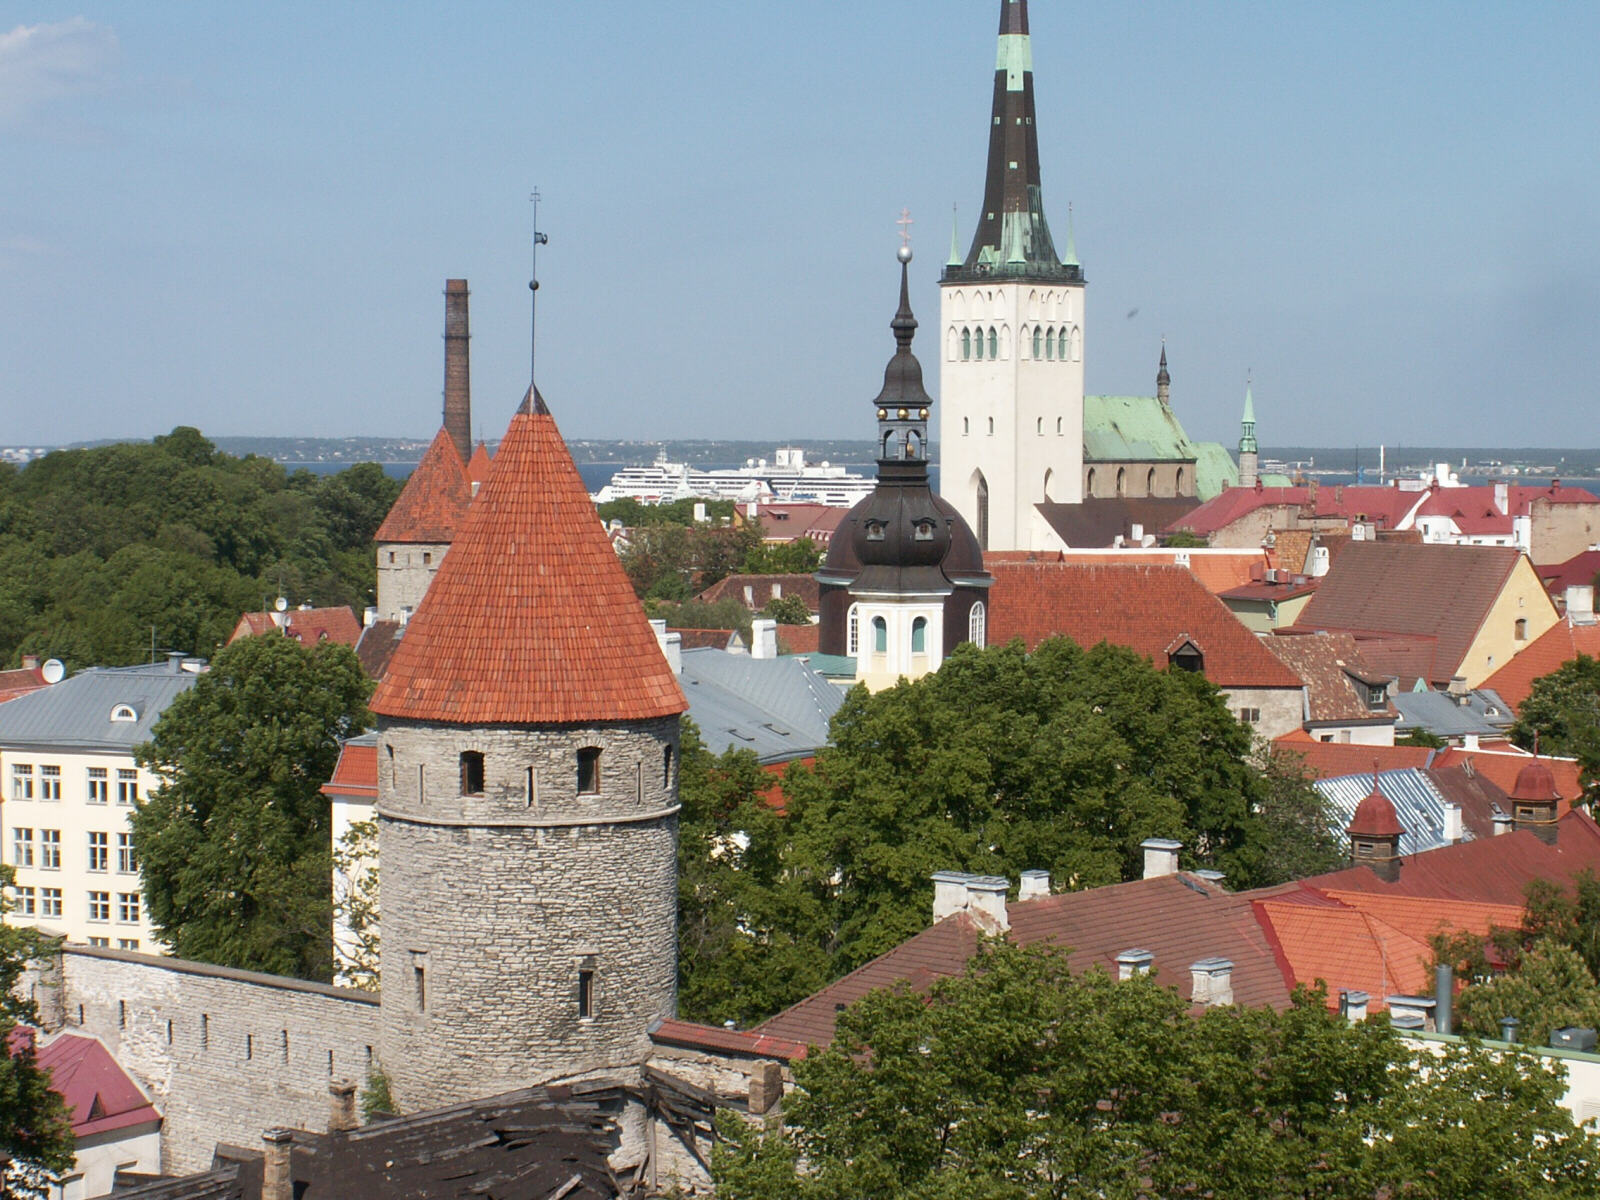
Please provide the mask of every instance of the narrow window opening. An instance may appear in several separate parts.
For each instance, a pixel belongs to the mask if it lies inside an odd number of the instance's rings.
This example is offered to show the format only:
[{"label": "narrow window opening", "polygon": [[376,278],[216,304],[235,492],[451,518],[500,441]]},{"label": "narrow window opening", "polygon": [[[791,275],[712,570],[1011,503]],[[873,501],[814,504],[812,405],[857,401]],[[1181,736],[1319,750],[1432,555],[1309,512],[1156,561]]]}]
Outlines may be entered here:
[{"label": "narrow window opening", "polygon": [[462,795],[481,795],[484,791],[484,754],[479,751],[463,751],[460,755],[460,783]]},{"label": "narrow window opening", "polygon": [[636,802],[642,803],[643,799],[643,765],[642,761],[636,762]]},{"label": "narrow window opening", "polygon": [[874,651],[880,654],[887,652],[887,626],[885,618],[879,616],[873,618],[872,623],[874,638]]},{"label": "narrow window opening", "polygon": [[253,1035],[247,1033],[245,1038],[246,1058],[248,1062],[253,1059]]},{"label": "narrow window opening", "polygon": [[414,978],[416,1011],[420,1013],[426,1013],[426,968],[420,964],[413,967]]},{"label": "narrow window opening", "polygon": [[593,988],[594,972],[592,968],[580,968],[578,975],[578,1017],[583,1018],[591,1018],[593,1014]]},{"label": "narrow window opening", "polygon": [[600,767],[601,747],[583,747],[577,752],[577,789],[580,794],[591,794],[598,793],[600,789]]},{"label": "narrow window opening", "polygon": [[166,1020],[166,1041],[169,1046],[173,1043],[174,1029],[172,1019]]},{"label": "narrow window opening", "polygon": [[662,784],[663,788],[670,788],[673,757],[673,747],[669,745],[663,748],[663,763]]},{"label": "narrow window opening", "polygon": [[286,1028],[281,1031],[281,1054],[283,1063],[288,1063],[290,1055],[290,1050],[289,1035]]},{"label": "narrow window opening", "polygon": [[335,1074],[335,1051],[330,1048],[327,1052],[327,1070],[330,1078]]},{"label": "narrow window opening", "polygon": [[998,340],[996,328],[992,327],[988,331],[988,358],[992,360],[998,357]]},{"label": "narrow window opening", "polygon": [[963,361],[971,360],[972,342],[971,332],[970,328],[964,328],[961,337],[961,357]]},{"label": "narrow window opening", "polygon": [[125,1029],[127,1024],[127,1009],[125,1000],[119,1000],[118,1004],[119,1014],[119,1028]]},{"label": "narrow window opening", "polygon": [[926,618],[918,617],[913,621],[912,634],[912,652],[917,655],[926,653],[927,628],[928,624]]},{"label": "narrow window opening", "polygon": [[537,798],[537,779],[536,768],[529,766],[526,770],[525,795],[526,807],[531,809],[535,806]]},{"label": "narrow window opening", "polygon": [[200,1042],[202,1050],[209,1050],[209,1015],[202,1013],[200,1024]]},{"label": "narrow window opening", "polygon": [[425,764],[418,764],[417,773],[417,791],[419,804],[426,804],[426,785]]}]

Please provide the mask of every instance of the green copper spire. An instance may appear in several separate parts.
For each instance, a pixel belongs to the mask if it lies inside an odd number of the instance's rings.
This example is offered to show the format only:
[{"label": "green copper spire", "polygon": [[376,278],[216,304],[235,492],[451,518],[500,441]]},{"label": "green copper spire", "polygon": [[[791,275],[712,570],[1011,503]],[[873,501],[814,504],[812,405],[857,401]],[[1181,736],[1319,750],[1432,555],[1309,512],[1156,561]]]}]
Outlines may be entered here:
[{"label": "green copper spire", "polygon": [[950,255],[946,266],[961,266],[963,259],[959,246],[958,215],[957,206],[952,205],[952,227]]},{"label": "green copper spire", "polygon": [[1239,445],[1240,453],[1257,453],[1257,443],[1254,432],[1256,423],[1253,408],[1253,401],[1251,385],[1248,379],[1242,419],[1242,434]]}]

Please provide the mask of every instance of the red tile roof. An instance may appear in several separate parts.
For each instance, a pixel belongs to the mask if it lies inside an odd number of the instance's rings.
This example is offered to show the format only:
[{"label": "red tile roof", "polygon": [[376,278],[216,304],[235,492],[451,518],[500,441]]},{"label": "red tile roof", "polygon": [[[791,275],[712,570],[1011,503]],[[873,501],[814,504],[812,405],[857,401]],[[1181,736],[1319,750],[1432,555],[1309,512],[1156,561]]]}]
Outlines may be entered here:
[{"label": "red tile roof", "polygon": [[1568,586],[1592,585],[1600,575],[1600,550],[1586,550],[1561,563],[1548,565],[1539,565],[1536,569],[1551,595],[1558,600],[1563,599]]},{"label": "red tile roof", "polygon": [[65,1032],[58,1034],[38,1050],[36,1062],[51,1073],[51,1087],[65,1100],[75,1137],[81,1138],[162,1120],[149,1100],[97,1038]]},{"label": "red tile roof", "polygon": [[817,653],[819,649],[820,631],[820,624],[813,623],[805,625],[779,625],[777,631],[781,651],[790,654],[802,654]]},{"label": "red tile roof", "polygon": [[18,697],[47,686],[43,676],[42,668],[34,667],[0,671],[0,703]]},{"label": "red tile roof", "polygon": [[757,505],[757,518],[765,541],[786,542],[808,536],[817,546],[825,548],[849,512],[846,508],[812,503],[775,503]]},{"label": "red tile roof", "polygon": [[1532,642],[1486,679],[1481,686],[1493,690],[1515,710],[1531,695],[1533,681],[1557,670],[1565,663],[1582,654],[1600,658],[1600,624],[1577,625],[1564,618]]},{"label": "red tile roof", "polygon": [[1205,676],[1220,687],[1299,688],[1302,681],[1266,648],[1187,568],[1166,566],[1112,566],[994,561],[985,559],[995,581],[990,593],[989,642],[1000,645],[1019,637],[1030,650],[1051,635],[1066,634],[1085,647],[1105,641],[1129,647],[1165,668],[1169,648],[1187,637],[1202,651]]},{"label": "red tile roof", "polygon": [[1218,594],[1248,583],[1258,569],[1266,565],[1260,550],[1142,548],[1107,550],[1070,549],[1046,552],[1024,551],[991,551],[985,553],[985,562],[1034,562],[1067,563],[1085,566],[1117,566],[1138,565],[1161,566],[1186,566],[1210,592]]},{"label": "red tile roof", "polygon": [[814,576],[805,574],[733,574],[725,577],[701,592],[696,599],[710,604],[731,597],[757,612],[778,595],[799,597],[811,612],[817,612],[820,604],[820,586]]},{"label": "red tile roof", "polygon": [[[1012,940],[1024,945],[1045,942],[1070,949],[1069,967],[1080,972],[1098,963],[1114,973],[1116,955],[1135,946],[1153,951],[1156,976],[1187,998],[1192,992],[1191,963],[1217,955],[1233,961],[1232,985],[1237,1003],[1285,1007],[1290,994],[1247,896],[1231,894],[1193,876],[1171,875],[1009,904]],[[949,917],[757,1027],[756,1032],[822,1046],[833,1038],[836,1005],[849,1005],[876,988],[890,987],[900,980],[921,991],[940,978],[961,974],[977,945],[978,929],[964,913]]]},{"label": "red tile roof", "polygon": [[340,756],[331,778],[320,790],[325,795],[341,795],[365,798],[376,798],[378,791],[378,757],[376,744],[348,743],[341,747]]},{"label": "red tile roof", "polygon": [[1329,889],[1318,889],[1327,897],[1372,916],[1422,942],[1428,942],[1435,934],[1465,932],[1487,937],[1496,928],[1513,929],[1521,926],[1525,910],[1524,904],[1502,904]]},{"label": "red tile roof", "polygon": [[1433,756],[1433,751],[1426,747],[1371,745],[1321,742],[1303,731],[1296,731],[1274,739],[1274,748],[1294,754],[1303,759],[1308,773],[1314,778],[1335,778],[1371,772],[1375,759],[1383,771],[1428,766]]},{"label": "red tile roof", "polygon": [[1264,507],[1296,507],[1305,517],[1370,521],[1385,529],[1394,529],[1404,522],[1425,494],[1393,487],[1365,486],[1322,487],[1293,486],[1285,487],[1229,488],[1171,524],[1169,530],[1185,529],[1207,537],[1240,518]]},{"label": "red tile roof", "polygon": [[390,659],[397,648],[404,631],[404,625],[398,620],[377,620],[364,629],[356,645],[356,655],[365,673],[370,679],[381,680],[386,673]]},{"label": "red tile roof", "polygon": [[1456,673],[1493,606],[1522,556],[1515,547],[1482,547],[1365,542],[1352,542],[1333,564],[1297,623],[1304,628],[1340,630],[1357,633],[1431,636],[1438,639],[1431,682],[1443,683]]},{"label": "red tile roof", "polygon": [[499,446],[489,480],[482,486],[372,699],[371,710],[387,717],[466,724],[569,723],[645,719],[682,713],[687,703],[604,530],[554,421],[532,388]]},{"label": "red tile roof", "polygon": [[473,495],[487,479],[491,471],[492,459],[485,442],[480,440],[465,465],[465,473]]},{"label": "red tile roof", "polygon": [[374,537],[377,543],[451,543],[471,500],[471,492],[464,466],[448,432],[441,428],[406,484]]},{"label": "red tile roof", "polygon": [[1320,980],[1327,985],[1329,1006],[1335,1005],[1340,988],[1368,992],[1370,1010],[1383,1010],[1388,995],[1425,993],[1431,990],[1432,951],[1427,943],[1355,907],[1326,905],[1299,893],[1255,901],[1255,910],[1293,982],[1313,985]]},{"label": "red tile roof", "polygon": [[[1471,771],[1488,779],[1509,796],[1521,770],[1530,760],[1530,756],[1520,751],[1471,751],[1450,747],[1439,751],[1433,763],[1434,767],[1468,766]],[[1541,761],[1551,770],[1557,790],[1563,799],[1574,802],[1583,796],[1579,765],[1574,759],[1542,756]]]},{"label": "red tile roof", "polygon": [[704,1025],[668,1017],[658,1022],[651,1030],[651,1038],[655,1043],[754,1057],[793,1060],[805,1057],[807,1047],[805,1043],[749,1031],[733,1030],[722,1027]]},{"label": "red tile roof", "polygon": [[1311,722],[1348,722],[1397,721],[1399,713],[1387,698],[1376,709],[1367,703],[1366,688],[1384,678],[1365,661],[1354,638],[1347,634],[1322,632],[1306,635],[1286,634],[1262,638],[1263,644],[1306,684]]},{"label": "red tile roof", "polygon": [[[229,640],[229,644],[243,637],[279,633],[305,645],[328,641],[354,647],[359,643],[363,630],[362,626],[348,606],[337,606],[327,608],[293,609],[280,614],[269,612],[244,613]],[[284,623],[280,626],[275,618],[280,616]]]}]

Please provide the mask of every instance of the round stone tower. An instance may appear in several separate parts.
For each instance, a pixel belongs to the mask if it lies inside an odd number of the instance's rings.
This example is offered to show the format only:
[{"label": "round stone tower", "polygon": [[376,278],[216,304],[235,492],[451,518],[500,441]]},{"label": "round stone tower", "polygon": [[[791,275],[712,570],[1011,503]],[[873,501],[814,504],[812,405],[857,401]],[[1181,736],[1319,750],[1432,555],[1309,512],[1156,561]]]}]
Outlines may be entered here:
[{"label": "round stone tower", "polygon": [[411,1110],[482,1096],[559,1077],[636,1068],[648,1057],[650,1024],[675,1012],[678,737],[683,694],[593,512],[593,506],[543,400],[530,389],[450,550],[371,703],[378,720],[382,957],[381,1062],[399,1106]]}]

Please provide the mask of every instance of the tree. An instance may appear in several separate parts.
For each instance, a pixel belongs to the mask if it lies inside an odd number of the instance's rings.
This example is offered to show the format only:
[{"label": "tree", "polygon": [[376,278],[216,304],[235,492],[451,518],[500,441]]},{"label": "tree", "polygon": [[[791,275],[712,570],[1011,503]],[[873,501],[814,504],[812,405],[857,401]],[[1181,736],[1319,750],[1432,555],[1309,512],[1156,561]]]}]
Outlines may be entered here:
[{"label": "tree", "polygon": [[1600,1027],[1600,987],[1577,951],[1552,938],[1540,939],[1520,957],[1515,969],[1469,984],[1456,1000],[1459,1030],[1498,1039],[1500,1019],[1515,1016],[1520,1023],[1519,1038],[1532,1044],[1545,1045],[1552,1030],[1567,1026]]},{"label": "tree", "polygon": [[1205,548],[1209,544],[1206,538],[1191,531],[1180,529],[1171,534],[1166,538],[1165,545],[1170,548]]},{"label": "tree", "polygon": [[1266,793],[1256,812],[1262,826],[1265,848],[1255,885],[1260,886],[1321,874],[1349,864],[1346,844],[1335,835],[1331,806],[1314,786],[1302,757],[1284,749],[1270,748],[1261,757]]},{"label": "tree", "polygon": [[379,991],[381,958],[380,882],[378,852],[378,828],[375,820],[353,822],[333,848],[333,916],[347,933],[342,943],[334,947],[343,958],[337,965],[340,982],[359,990]]},{"label": "tree", "polygon": [[132,824],[150,915],[162,939],[182,958],[325,981],[332,975],[329,807],[319,790],[334,768],[341,740],[364,731],[370,718],[364,704],[371,688],[350,648],[325,642],[309,649],[286,637],[243,638],[219,653],[210,670],[170,704],[135,756],[164,781],[134,810]]},{"label": "tree", "polygon": [[[37,1065],[32,1030],[41,1023],[34,1001],[25,997],[18,986],[27,965],[54,953],[54,940],[32,928],[0,923],[0,1048],[0,1153],[10,1158],[10,1165],[0,1165],[0,1197],[41,1197],[51,1195],[50,1180],[67,1173],[74,1163],[74,1142],[69,1115],[60,1094],[52,1090],[50,1073]],[[11,867],[0,864],[0,913],[11,911],[10,889],[15,877]]]},{"label": "tree", "polygon": [[751,547],[739,569],[741,573],[756,574],[810,574],[818,568],[822,559],[822,552],[809,536],[782,542],[758,542]]},{"label": "tree", "polygon": [[811,614],[803,599],[799,595],[790,594],[772,597],[761,611],[760,615],[774,619],[780,624],[795,625],[808,625],[812,623]]},{"label": "tree", "polygon": [[886,1200],[1047,1197],[1118,1200],[1187,1195],[1246,1200],[1556,1196],[1592,1195],[1595,1147],[1560,1105],[1564,1073],[1529,1058],[1486,1051],[1475,1043],[1432,1051],[1402,1041],[1384,1019],[1351,1026],[1328,1010],[1324,992],[1300,989],[1287,1010],[1215,1008],[1194,1019],[1175,991],[1148,977],[1116,982],[1098,968],[1073,978],[1063,950],[984,943],[962,976],[938,982],[927,992],[877,991],[842,1013],[833,1046],[793,1063],[796,1089],[785,1102],[782,1123],[759,1127],[725,1118],[712,1169],[722,1200],[833,1200],[872,1195]]},{"label": "tree", "polygon": [[1536,745],[1544,753],[1577,758],[1586,802],[1593,806],[1600,798],[1600,659],[1580,654],[1552,673],[1534,681],[1529,697],[1518,708],[1518,719],[1511,729],[1511,739],[1527,750]]}]

